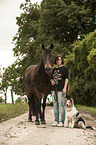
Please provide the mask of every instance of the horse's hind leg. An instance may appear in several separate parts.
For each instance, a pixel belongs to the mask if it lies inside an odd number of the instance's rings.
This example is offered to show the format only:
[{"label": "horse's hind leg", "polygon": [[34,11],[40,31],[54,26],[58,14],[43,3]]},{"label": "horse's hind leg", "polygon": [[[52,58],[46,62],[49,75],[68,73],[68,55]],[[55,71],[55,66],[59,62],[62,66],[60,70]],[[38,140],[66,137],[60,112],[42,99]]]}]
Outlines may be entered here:
[{"label": "horse's hind leg", "polygon": [[32,122],[32,117],[31,112],[31,108],[29,106],[29,115],[28,122]]},{"label": "horse's hind leg", "polygon": [[32,122],[32,115],[35,116],[36,114],[35,103],[34,94],[30,94],[30,97],[28,98],[29,106],[29,116],[28,121],[31,122]]},{"label": "horse's hind leg", "polygon": [[32,118],[31,107],[31,98],[28,98],[29,110],[29,115],[28,122],[32,122]]},{"label": "horse's hind leg", "polygon": [[32,122],[32,118],[31,109],[31,93],[27,91],[26,92],[28,99],[29,111],[29,115],[28,122]]},{"label": "horse's hind leg", "polygon": [[47,95],[43,100],[43,102],[41,106],[41,114],[40,112],[41,116],[41,124],[46,124],[45,117],[45,113],[46,101]]}]

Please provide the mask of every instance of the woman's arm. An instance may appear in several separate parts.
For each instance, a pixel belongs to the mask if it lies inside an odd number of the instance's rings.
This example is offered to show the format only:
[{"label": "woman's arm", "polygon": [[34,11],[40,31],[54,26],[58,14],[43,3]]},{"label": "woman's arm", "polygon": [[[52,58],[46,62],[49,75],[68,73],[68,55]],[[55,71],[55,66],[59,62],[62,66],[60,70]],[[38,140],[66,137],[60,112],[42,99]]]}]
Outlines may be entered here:
[{"label": "woman's arm", "polygon": [[67,94],[66,93],[68,82],[68,78],[65,79],[65,84],[63,89],[62,92],[63,94]]}]

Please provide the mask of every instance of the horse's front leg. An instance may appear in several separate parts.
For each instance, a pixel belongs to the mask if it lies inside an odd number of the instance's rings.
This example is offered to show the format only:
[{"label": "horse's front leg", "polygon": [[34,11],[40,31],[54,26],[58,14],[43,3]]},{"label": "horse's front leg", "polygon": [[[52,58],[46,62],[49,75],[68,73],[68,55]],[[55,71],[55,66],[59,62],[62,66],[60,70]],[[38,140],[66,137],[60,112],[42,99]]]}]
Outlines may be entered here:
[{"label": "horse's front leg", "polygon": [[36,112],[36,116],[35,125],[40,125],[39,117],[40,111],[40,102],[38,98],[37,97],[36,95],[35,97],[35,104]]},{"label": "horse's front leg", "polygon": [[39,118],[39,114],[37,112],[36,115],[35,125],[40,125],[40,122],[38,118]]},{"label": "horse's front leg", "polygon": [[46,100],[47,96],[43,99],[43,103],[41,105],[41,111],[40,115],[41,119],[41,124],[46,124],[45,117],[45,112],[46,104]]}]

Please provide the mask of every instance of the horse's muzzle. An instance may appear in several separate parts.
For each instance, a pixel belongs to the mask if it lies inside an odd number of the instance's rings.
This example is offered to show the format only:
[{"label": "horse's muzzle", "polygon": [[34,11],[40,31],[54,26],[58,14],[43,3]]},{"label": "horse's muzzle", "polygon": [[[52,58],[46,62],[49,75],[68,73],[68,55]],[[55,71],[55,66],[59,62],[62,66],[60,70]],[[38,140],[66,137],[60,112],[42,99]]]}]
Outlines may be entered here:
[{"label": "horse's muzzle", "polygon": [[52,70],[51,68],[47,69],[47,67],[45,70],[48,75],[51,76]]},{"label": "horse's muzzle", "polygon": [[45,68],[46,70],[50,70],[51,69],[51,65],[49,64],[45,64]]}]

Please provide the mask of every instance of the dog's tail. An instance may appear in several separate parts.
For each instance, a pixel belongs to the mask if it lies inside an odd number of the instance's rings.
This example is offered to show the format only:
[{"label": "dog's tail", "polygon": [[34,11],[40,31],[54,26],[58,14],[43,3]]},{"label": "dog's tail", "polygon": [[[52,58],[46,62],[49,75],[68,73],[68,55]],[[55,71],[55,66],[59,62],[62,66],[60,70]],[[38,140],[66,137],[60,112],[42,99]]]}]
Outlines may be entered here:
[{"label": "dog's tail", "polygon": [[88,125],[90,126],[86,126],[86,129],[96,130],[96,128],[93,128],[95,127]]}]

